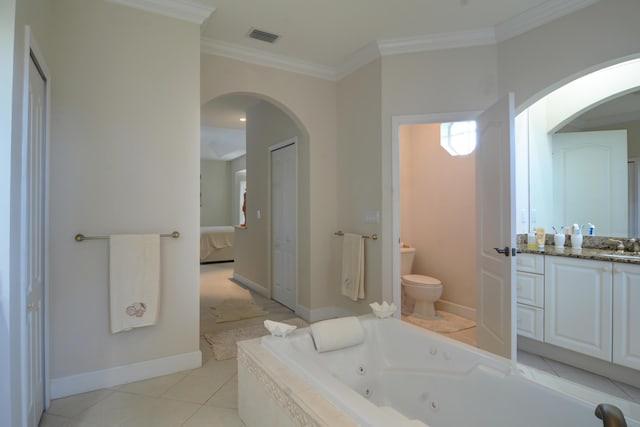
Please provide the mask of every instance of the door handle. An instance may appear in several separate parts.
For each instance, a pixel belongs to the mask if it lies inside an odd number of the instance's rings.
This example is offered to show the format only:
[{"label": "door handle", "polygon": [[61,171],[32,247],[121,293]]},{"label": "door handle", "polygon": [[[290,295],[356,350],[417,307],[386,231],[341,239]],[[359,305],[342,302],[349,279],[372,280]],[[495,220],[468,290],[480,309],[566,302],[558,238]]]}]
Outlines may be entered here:
[{"label": "door handle", "polygon": [[498,253],[503,254],[507,257],[509,257],[510,253],[510,248],[507,246],[506,245],[503,249],[499,248],[494,248]]}]

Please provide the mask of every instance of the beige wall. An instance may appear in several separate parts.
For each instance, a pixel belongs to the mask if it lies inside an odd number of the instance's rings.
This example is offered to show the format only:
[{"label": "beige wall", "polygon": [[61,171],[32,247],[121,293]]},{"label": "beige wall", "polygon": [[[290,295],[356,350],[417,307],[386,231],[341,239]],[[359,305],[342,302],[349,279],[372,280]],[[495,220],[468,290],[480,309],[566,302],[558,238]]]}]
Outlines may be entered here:
[{"label": "beige wall", "polygon": [[231,225],[234,223],[231,218],[232,206],[232,200],[233,178],[231,172],[231,161],[201,159],[200,164],[200,225],[205,226],[216,226]]},{"label": "beige wall", "polygon": [[[308,153],[299,152],[300,158],[308,157],[307,179],[303,170],[299,170],[299,184],[309,190],[300,198],[298,216],[300,225],[299,246],[299,281],[310,283],[310,310],[335,304],[333,289],[335,277],[333,257],[334,232],[337,226],[336,209],[337,168],[336,163],[336,92],[335,83],[319,79],[245,63],[221,57],[203,54],[201,58],[201,104],[205,103],[219,96],[231,93],[253,94],[273,103],[291,116],[299,127],[309,135]],[[247,174],[251,173],[250,159],[247,155]]]},{"label": "beige wall", "polygon": [[454,157],[440,146],[440,124],[435,124],[402,126],[400,136],[400,207],[401,241],[417,248],[412,273],[434,276],[443,282],[443,293],[441,299],[470,308],[476,308],[476,241],[475,174],[475,155]]},{"label": "beige wall", "polygon": [[[271,221],[269,200],[270,188],[270,156],[269,147],[291,138],[297,138],[299,169],[299,198],[308,193],[308,186],[302,185],[307,179],[303,176],[308,174],[308,157],[302,154],[308,152],[308,136],[281,109],[263,100],[248,110],[246,126],[247,134],[247,228],[236,231],[235,272],[261,286],[266,288],[270,285],[269,246],[269,233]],[[309,309],[309,284],[308,277],[299,277],[298,290],[298,299],[302,305]],[[308,223],[304,217],[300,219],[305,222],[298,227],[298,237],[307,236]],[[256,213],[259,209],[261,214],[259,220]],[[305,210],[299,205],[299,211]]]},{"label": "beige wall", "polygon": [[472,118],[472,111],[481,110],[496,100],[498,86],[496,46],[463,48],[414,54],[397,55],[384,57],[382,61],[382,136],[381,140],[382,166],[382,183],[377,190],[382,196],[382,232],[384,237],[381,243],[381,263],[377,271],[383,285],[382,294],[385,300],[391,300],[391,291],[393,280],[391,268],[393,252],[397,250],[397,242],[392,242],[392,220],[391,216],[392,198],[391,184],[392,120],[393,116],[414,115],[427,115],[446,113],[470,112],[467,117]]},{"label": "beige wall", "polygon": [[[199,178],[199,26],[99,0],[57,0],[53,2],[50,64],[53,76],[51,175],[51,377],[55,379],[171,356],[199,352],[198,198]],[[76,243],[72,237],[79,232],[89,235],[106,235],[114,233],[166,233],[174,230],[181,232],[180,239],[162,238],[161,243],[161,292],[158,324],[118,334],[109,334],[108,242],[99,240]]]},{"label": "beige wall", "polygon": [[[369,211],[381,213],[381,195],[380,191],[381,177],[381,153],[379,149],[381,107],[381,60],[377,60],[361,68],[338,82],[338,105],[337,110],[338,137],[339,143],[337,148],[338,174],[337,196],[338,202],[338,228],[344,231],[365,234],[380,234],[380,224],[365,223],[365,213]],[[365,245],[365,300],[354,302],[340,294],[338,285],[332,289],[339,304],[346,309],[358,313],[370,312],[369,303],[376,301],[382,302],[380,267],[382,263],[380,241],[366,240]],[[334,243],[336,257],[333,262],[336,285],[340,282],[341,266],[341,238],[335,238]]]},{"label": "beige wall", "polygon": [[640,55],[640,28],[637,23],[637,18],[640,14],[640,3],[636,0],[608,0],[597,2],[590,6],[512,39],[503,42],[498,45],[498,64],[500,93],[515,92],[516,108],[520,111],[561,85],[576,78],[607,65],[618,62],[620,58],[631,56],[636,57]]},{"label": "beige wall", "polygon": [[[18,397],[11,399],[11,392],[17,390],[20,396],[21,386],[12,387],[12,382],[18,379],[12,377],[12,342],[18,334],[11,331],[11,317],[16,315],[19,310],[12,310],[12,306],[19,307],[12,303],[10,282],[11,256],[11,239],[5,238],[0,241],[0,377],[5,379],[0,385],[0,425],[13,425],[12,414],[14,408],[20,408],[21,403]],[[11,173],[12,145],[11,130],[13,83],[13,66],[2,66],[0,71],[0,233],[5,236],[11,236]],[[12,58],[14,50],[15,0],[11,0],[0,3],[0,58]]]}]

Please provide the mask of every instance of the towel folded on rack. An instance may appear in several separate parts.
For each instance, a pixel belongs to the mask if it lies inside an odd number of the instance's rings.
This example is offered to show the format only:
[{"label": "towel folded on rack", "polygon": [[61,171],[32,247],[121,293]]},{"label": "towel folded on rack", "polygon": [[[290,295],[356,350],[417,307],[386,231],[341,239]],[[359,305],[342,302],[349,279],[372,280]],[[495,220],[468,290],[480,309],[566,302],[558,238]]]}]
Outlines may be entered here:
[{"label": "towel folded on rack", "polygon": [[109,275],[110,317],[111,333],[129,330],[133,328],[156,324],[158,312],[160,285],[160,237],[157,233],[146,235],[111,235],[109,249]]},{"label": "towel folded on rack", "polygon": [[349,233],[345,233],[343,239],[342,273],[341,284],[341,290],[343,295],[348,297],[354,301],[365,298],[364,287],[364,238],[360,235]]},{"label": "towel folded on rack", "polygon": [[315,323],[310,326],[312,338],[317,351],[320,352],[332,351],[357,345],[363,342],[365,338],[364,332],[360,320],[354,316],[346,317],[326,320]]}]

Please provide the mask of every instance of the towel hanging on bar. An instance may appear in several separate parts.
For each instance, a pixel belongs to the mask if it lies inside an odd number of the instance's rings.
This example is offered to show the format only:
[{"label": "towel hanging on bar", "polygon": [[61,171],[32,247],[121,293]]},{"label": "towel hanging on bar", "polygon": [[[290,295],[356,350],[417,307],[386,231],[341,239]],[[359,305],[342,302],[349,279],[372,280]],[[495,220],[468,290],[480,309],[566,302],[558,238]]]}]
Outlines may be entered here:
[{"label": "towel hanging on bar", "polygon": [[342,272],[341,281],[341,291],[343,295],[348,297],[352,300],[364,299],[364,266],[365,262],[364,257],[364,240],[361,235],[346,233],[343,240]]}]

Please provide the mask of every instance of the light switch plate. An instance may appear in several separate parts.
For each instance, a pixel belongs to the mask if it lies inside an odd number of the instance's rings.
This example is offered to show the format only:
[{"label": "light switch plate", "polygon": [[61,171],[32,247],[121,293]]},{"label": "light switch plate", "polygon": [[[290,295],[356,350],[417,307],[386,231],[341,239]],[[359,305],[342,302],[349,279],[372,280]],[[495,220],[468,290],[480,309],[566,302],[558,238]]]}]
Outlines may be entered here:
[{"label": "light switch plate", "polygon": [[380,215],[379,211],[366,211],[364,221],[368,224],[379,224],[380,220]]}]

